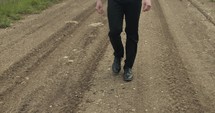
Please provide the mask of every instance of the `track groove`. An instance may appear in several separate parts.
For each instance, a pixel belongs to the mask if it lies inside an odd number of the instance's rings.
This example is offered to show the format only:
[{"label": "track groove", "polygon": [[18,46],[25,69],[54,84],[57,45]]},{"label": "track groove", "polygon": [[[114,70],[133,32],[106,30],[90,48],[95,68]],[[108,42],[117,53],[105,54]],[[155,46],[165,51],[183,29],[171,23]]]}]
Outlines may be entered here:
[{"label": "track groove", "polygon": [[166,38],[167,42],[168,49],[166,50],[165,51],[167,55],[167,56],[159,60],[163,62],[163,64],[161,64],[163,71],[166,73],[164,77],[166,83],[169,90],[169,93],[173,100],[173,105],[169,112],[179,112],[183,111],[190,112],[200,113],[204,112],[202,106],[199,101],[197,95],[196,97],[196,92],[194,87],[189,78],[189,75],[180,55],[173,36],[170,31],[166,18],[163,13],[163,10],[159,1],[154,1],[156,7],[155,9],[160,18],[160,23],[162,27],[163,33]]},{"label": "track groove", "polygon": [[[8,112],[57,112],[55,111],[64,112],[69,112],[74,111],[77,107],[77,105],[81,102],[81,98],[84,93],[90,86],[90,82],[92,78],[92,74],[96,68],[98,62],[102,56],[106,47],[109,45],[107,35],[101,35],[100,32],[107,29],[97,28],[92,28],[88,26],[86,28],[86,24],[89,24],[89,19],[88,15],[91,17],[90,22],[99,21],[98,19],[93,20],[93,16],[96,16],[94,11],[91,12],[88,10],[85,15],[81,15],[81,17],[76,18],[83,23],[76,25],[75,23],[76,28],[74,29],[74,25],[69,24],[63,29],[58,32],[54,37],[58,37],[55,41],[59,38],[64,38],[59,44],[55,44],[56,48],[54,49],[48,54],[41,58],[39,62],[25,72],[20,73],[16,73],[10,76],[22,76],[17,80],[10,79],[14,81],[19,81],[18,83],[11,86],[6,91],[1,94],[1,100],[4,101],[12,97],[15,100],[21,97],[21,102],[18,104],[14,104],[13,108],[9,107]],[[69,59],[73,59],[76,64],[75,68],[72,63],[66,62],[65,63],[65,59],[59,59],[59,62],[52,61],[53,57],[58,56],[63,53],[65,54],[68,53]],[[55,106],[55,110],[50,109],[50,106],[56,103],[60,104],[62,106]],[[7,105],[11,105],[9,103],[13,103],[13,100],[4,104],[3,111]],[[70,43],[72,44],[67,51],[65,50]],[[26,77],[30,77],[30,81],[25,81]],[[100,21],[105,24],[107,24],[105,19]],[[45,77],[48,77],[48,81],[42,79]],[[84,21],[79,18],[87,19],[88,21]],[[34,86],[30,85],[35,83],[34,82],[38,83]],[[31,90],[39,89],[37,92]],[[67,52],[63,52],[59,49],[62,49]],[[41,103],[46,105],[39,106]],[[92,7],[88,9],[95,10]],[[20,70],[24,69],[26,68],[21,67]],[[50,70],[46,70],[46,68],[51,68]],[[78,52],[73,50],[78,49]],[[41,79],[41,82],[36,79]],[[84,32],[77,32],[81,30]],[[21,91],[25,88],[24,92]],[[46,45],[51,42],[42,45]],[[25,63],[29,63],[27,60]],[[44,89],[40,89],[41,86]],[[9,79],[8,77],[4,80]],[[73,79],[77,77],[77,79]],[[75,95],[79,94],[79,96]]]},{"label": "track groove", "polygon": [[188,0],[197,10],[198,8],[198,12],[199,10],[208,20],[210,22],[215,26],[215,20],[211,17],[213,16],[208,15],[206,11],[203,9],[198,6],[200,5],[196,5],[198,4],[192,0]]},{"label": "track groove", "polygon": [[[71,34],[82,24],[82,22],[86,20],[88,16],[89,16],[94,12],[93,5],[92,5],[82,13],[75,18],[73,19],[75,20],[79,20],[80,22],[78,25],[76,24],[69,23],[64,27],[60,30],[54,34],[45,41],[39,45],[33,50],[29,53],[23,58],[19,61],[13,64],[10,68],[3,72],[3,73],[0,77],[1,84],[4,84],[8,78],[12,79],[16,79],[16,76],[23,78],[28,75],[28,72],[32,70],[42,62],[45,57],[46,57],[55,50],[58,46],[60,44],[67,38],[69,38],[70,37],[65,37],[66,35]],[[3,90],[3,92],[1,88],[0,96],[6,95],[4,94],[7,92],[9,92],[15,88],[14,86],[18,84],[20,84],[20,82],[17,82],[11,86],[10,87]],[[20,81],[22,81],[21,79]]]}]

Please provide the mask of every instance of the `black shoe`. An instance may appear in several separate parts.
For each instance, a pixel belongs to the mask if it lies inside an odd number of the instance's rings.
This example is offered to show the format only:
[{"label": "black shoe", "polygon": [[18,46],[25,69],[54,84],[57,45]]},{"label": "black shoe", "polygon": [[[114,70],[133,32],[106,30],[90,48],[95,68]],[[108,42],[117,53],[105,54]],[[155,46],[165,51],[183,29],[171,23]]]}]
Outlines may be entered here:
[{"label": "black shoe", "polygon": [[121,58],[119,58],[116,57],[115,56],[114,61],[112,65],[112,71],[116,74],[118,74],[120,72],[121,68]]},{"label": "black shoe", "polygon": [[132,69],[130,68],[125,68],[124,71],[124,76],[123,74],[124,80],[125,81],[129,81],[133,80]]}]

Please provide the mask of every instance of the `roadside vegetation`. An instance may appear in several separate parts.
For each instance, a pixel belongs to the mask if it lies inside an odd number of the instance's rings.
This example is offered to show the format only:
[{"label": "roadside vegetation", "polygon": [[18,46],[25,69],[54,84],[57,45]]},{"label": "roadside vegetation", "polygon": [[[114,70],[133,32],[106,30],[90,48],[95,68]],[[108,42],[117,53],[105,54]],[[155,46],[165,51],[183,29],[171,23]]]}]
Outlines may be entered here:
[{"label": "roadside vegetation", "polygon": [[13,21],[21,19],[22,15],[25,14],[39,13],[41,11],[45,9],[49,6],[62,0],[0,0],[0,28],[5,28],[10,26]]}]

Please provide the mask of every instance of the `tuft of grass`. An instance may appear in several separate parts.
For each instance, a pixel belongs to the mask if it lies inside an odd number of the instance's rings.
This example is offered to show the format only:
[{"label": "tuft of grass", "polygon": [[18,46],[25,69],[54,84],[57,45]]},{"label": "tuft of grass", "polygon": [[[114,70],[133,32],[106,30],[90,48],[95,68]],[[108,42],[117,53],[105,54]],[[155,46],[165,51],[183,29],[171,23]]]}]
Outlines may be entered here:
[{"label": "tuft of grass", "polygon": [[215,2],[215,0],[210,0],[211,2]]},{"label": "tuft of grass", "polygon": [[45,9],[51,5],[60,1],[62,0],[0,0],[0,28],[5,28],[10,26],[11,22],[21,19],[21,15],[26,14],[38,13]]},{"label": "tuft of grass", "polygon": [[4,17],[1,17],[0,15],[0,28],[4,28],[9,27],[11,22],[8,18]]}]

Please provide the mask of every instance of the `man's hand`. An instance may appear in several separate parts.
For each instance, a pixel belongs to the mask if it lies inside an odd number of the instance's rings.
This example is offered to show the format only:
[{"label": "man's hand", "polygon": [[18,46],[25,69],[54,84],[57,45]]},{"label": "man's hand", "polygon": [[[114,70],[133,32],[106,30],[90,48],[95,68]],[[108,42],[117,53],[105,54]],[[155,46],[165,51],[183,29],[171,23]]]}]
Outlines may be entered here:
[{"label": "man's hand", "polygon": [[151,8],[151,0],[143,0],[143,12],[149,11]]},{"label": "man's hand", "polygon": [[96,9],[99,14],[103,14],[104,13],[102,1],[101,0],[97,0],[96,7]]}]

